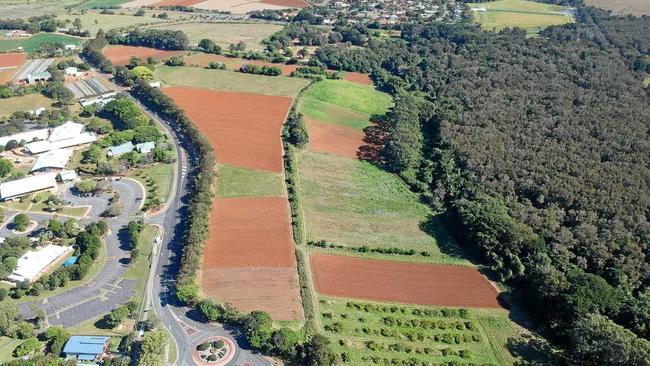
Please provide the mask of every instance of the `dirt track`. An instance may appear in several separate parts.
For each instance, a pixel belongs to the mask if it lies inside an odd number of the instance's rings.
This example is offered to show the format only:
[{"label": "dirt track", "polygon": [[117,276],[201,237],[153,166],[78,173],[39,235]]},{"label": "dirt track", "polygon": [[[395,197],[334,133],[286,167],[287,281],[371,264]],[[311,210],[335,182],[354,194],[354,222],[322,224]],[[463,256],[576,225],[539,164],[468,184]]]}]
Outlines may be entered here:
[{"label": "dirt track", "polygon": [[132,56],[138,57],[145,62],[148,57],[152,57],[157,60],[163,60],[182,53],[182,51],[177,51],[161,50],[147,47],[125,46],[119,45],[117,46],[111,46],[103,49],[102,51],[103,55],[109,59],[114,65],[119,66],[127,65],[129,63]]},{"label": "dirt track", "polygon": [[173,98],[176,103],[184,110],[199,129],[212,143],[215,148],[218,162],[238,166],[271,171],[279,173],[283,171],[281,136],[282,127],[292,101],[290,97],[266,96],[254,94],[234,93],[182,87],[163,88],[164,93]]},{"label": "dirt track", "polygon": [[497,299],[497,289],[474,268],[463,266],[440,265],[385,261],[323,254],[310,255],[311,268],[317,292],[324,295],[382,301],[441,306],[481,308],[500,308]]},{"label": "dirt track", "polygon": [[337,125],[333,123],[325,123],[310,119],[306,119],[308,129],[310,138],[309,144],[309,148],[314,151],[329,153],[352,158],[357,158],[359,149],[364,143],[364,133],[344,126]]}]

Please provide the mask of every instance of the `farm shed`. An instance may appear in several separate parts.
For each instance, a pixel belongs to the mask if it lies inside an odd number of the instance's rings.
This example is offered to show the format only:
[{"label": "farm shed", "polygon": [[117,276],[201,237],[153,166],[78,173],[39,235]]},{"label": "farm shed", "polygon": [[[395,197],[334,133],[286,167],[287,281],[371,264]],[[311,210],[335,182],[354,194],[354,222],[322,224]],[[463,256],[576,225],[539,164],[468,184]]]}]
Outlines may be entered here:
[{"label": "farm shed", "polygon": [[135,145],[135,149],[139,152],[143,154],[147,154],[151,152],[155,147],[155,143],[153,142],[144,142],[146,143],[142,143]]},{"label": "farm shed", "polygon": [[27,81],[28,77],[31,75],[37,74],[42,72],[46,72],[47,68],[56,60],[53,57],[48,59],[35,59],[27,60],[16,74],[13,80],[16,82]]},{"label": "farm shed", "polygon": [[47,173],[34,176],[30,176],[25,178],[7,182],[0,184],[0,200],[6,200],[16,198],[34,192],[55,188],[57,184],[55,179],[56,175],[55,173]]},{"label": "farm shed", "polygon": [[29,251],[18,259],[16,269],[6,279],[16,283],[22,282],[26,280],[30,282],[34,282],[44,274],[55,267],[59,263],[63,261],[68,254],[75,250],[69,246],[60,246],[51,244],[33,251]]},{"label": "farm shed", "polygon": [[40,155],[31,169],[30,172],[41,171],[46,171],[59,170],[64,169],[72,155],[72,150],[66,149],[54,149]]}]

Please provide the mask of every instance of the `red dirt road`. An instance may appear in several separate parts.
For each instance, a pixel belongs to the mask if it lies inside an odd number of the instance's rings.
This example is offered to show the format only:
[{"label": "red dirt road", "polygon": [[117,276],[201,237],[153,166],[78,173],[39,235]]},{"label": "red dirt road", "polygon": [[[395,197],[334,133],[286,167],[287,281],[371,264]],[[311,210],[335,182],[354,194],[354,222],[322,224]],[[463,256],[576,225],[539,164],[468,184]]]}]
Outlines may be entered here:
[{"label": "red dirt road", "polygon": [[163,0],[152,4],[153,7],[170,6],[185,6],[189,7],[200,3],[206,0]]},{"label": "red dirt road", "polygon": [[202,89],[179,87],[163,88],[164,93],[172,98],[188,115],[197,127],[211,142],[215,148],[218,162],[243,167],[279,172],[283,171],[281,136],[281,130],[292,101],[289,97],[268,96],[251,94],[224,92]]},{"label": "red dirt road", "polygon": [[18,67],[22,65],[25,60],[27,56],[25,53],[6,53],[4,54],[0,54],[0,68],[9,67]]},{"label": "red dirt road", "polygon": [[382,301],[441,306],[478,308],[500,308],[497,298],[498,292],[487,279],[482,276],[476,269],[463,266],[424,264],[365,259],[351,257],[322,254],[310,255],[311,268],[317,292],[324,295]]},{"label": "red dirt road", "polygon": [[263,0],[259,2],[266,4],[281,6],[285,6],[293,8],[304,8],[308,7],[308,4],[303,0]]},{"label": "red dirt road", "polygon": [[204,265],[205,269],[244,266],[281,266],[295,268],[295,256],[290,229],[291,224],[287,200],[283,197],[248,197],[246,198],[219,198],[214,200],[211,216],[210,239],[206,246],[204,257]]},{"label": "red dirt road", "polygon": [[130,46],[124,46],[121,45],[117,46],[111,46],[103,49],[102,51],[103,55],[109,59],[114,65],[119,66],[127,65],[129,63],[132,56],[138,57],[145,62],[148,57],[152,57],[157,60],[163,60],[182,53],[182,51],[174,51],[154,49],[154,48]]},{"label": "red dirt road", "polygon": [[369,75],[356,72],[346,72],[344,76],[344,79],[349,81],[367,85],[371,85],[372,81]]},{"label": "red dirt road", "polygon": [[231,267],[216,269],[204,269],[202,276],[202,288],[204,293],[221,301],[231,303],[242,311],[249,312],[255,310],[262,310],[268,312],[274,320],[295,320],[303,318],[298,276],[294,267]]},{"label": "red dirt road", "polygon": [[330,153],[351,158],[357,158],[359,149],[364,143],[364,133],[347,127],[338,125],[331,123],[325,123],[306,118],[307,125],[310,139],[309,144],[309,148],[314,151]]}]

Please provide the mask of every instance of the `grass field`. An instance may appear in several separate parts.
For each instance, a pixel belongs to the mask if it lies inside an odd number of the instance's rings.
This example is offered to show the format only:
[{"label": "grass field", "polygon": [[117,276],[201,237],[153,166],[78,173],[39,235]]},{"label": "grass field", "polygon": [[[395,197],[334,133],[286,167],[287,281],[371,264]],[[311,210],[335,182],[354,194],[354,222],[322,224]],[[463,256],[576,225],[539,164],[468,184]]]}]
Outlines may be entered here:
[{"label": "grass field", "polygon": [[[322,240],[345,246],[394,247],[429,252],[430,256],[407,256],[395,255],[387,258],[442,263],[468,263],[458,256],[456,246],[442,227],[436,223],[428,225],[429,235],[422,229],[430,217],[430,210],[418,201],[417,197],[409,191],[408,187],[395,176],[367,162],[332,155],[302,151],[297,156],[299,172],[299,184],[304,216],[307,240],[317,241]],[[363,253],[363,255],[377,257],[375,254]],[[447,254],[440,251],[441,246]]]},{"label": "grass field", "polygon": [[46,33],[39,33],[26,39],[0,38],[0,51],[7,51],[14,50],[19,47],[23,47],[25,52],[33,52],[37,51],[41,44],[48,42],[54,43],[59,42],[65,44],[81,45],[83,43],[84,39],[74,37],[60,34]]},{"label": "grass field", "polygon": [[61,15],[60,19],[73,21],[78,17],[81,21],[84,30],[89,30],[92,36],[94,36],[100,28],[107,32],[109,29],[120,28],[140,24],[145,24],[166,22],[166,20],[150,17],[134,16],[129,14],[125,15],[117,14],[100,14],[99,12],[91,10],[84,14],[74,15]]},{"label": "grass field", "polygon": [[79,3],[79,0],[58,0],[54,1],[50,0],[2,0],[1,5],[0,18],[5,19],[25,18],[33,16],[48,14],[60,14],[65,12],[65,7],[68,6]]},{"label": "grass field", "polygon": [[82,5],[81,6],[82,9],[88,9],[95,8],[108,7],[120,5],[128,2],[131,0],[92,0],[87,2]]},{"label": "grass field", "polygon": [[483,310],[417,307],[383,303],[350,301],[339,299],[320,297],[318,303],[318,313],[325,335],[332,340],[333,350],[342,356],[344,365],[396,364],[390,360],[416,360],[422,362],[435,362],[507,366],[514,364],[516,360],[506,349],[509,336],[517,336],[518,330],[514,324],[509,321],[507,312],[503,310]]},{"label": "grass field", "polygon": [[[84,217],[89,210],[90,210],[90,206],[81,206],[77,207],[69,206],[65,206],[62,210],[57,212],[58,214],[80,218]],[[28,211],[34,212],[41,213],[48,212],[43,209],[47,206],[42,202],[33,204]]]},{"label": "grass field", "polygon": [[[343,80],[325,80],[315,84],[306,91],[304,98],[332,104],[358,113],[369,115],[375,114],[382,115],[392,106],[391,97],[387,94],[377,91],[371,86]],[[308,109],[303,112],[306,114],[311,113],[313,109],[322,113],[326,112],[324,104],[318,104],[313,105],[307,104]]]},{"label": "grass field", "polygon": [[215,43],[225,49],[232,43],[237,43],[242,41],[247,45],[247,49],[262,49],[264,45],[261,45],[261,41],[282,28],[280,25],[257,23],[248,24],[244,23],[183,23],[185,24],[163,25],[154,25],[149,28],[177,30],[180,30],[186,33],[192,44],[198,44],[200,40],[205,38],[213,40]]},{"label": "grass field", "polygon": [[213,70],[190,67],[173,67],[162,65],[156,69],[156,76],[166,84],[170,86],[178,86],[200,88],[230,92],[249,93],[277,96],[294,96],[301,89],[309,83],[307,79],[279,76],[275,77],[263,76],[242,73],[229,71]]},{"label": "grass field", "polygon": [[41,107],[45,107],[47,108],[51,107],[54,101],[38,93],[34,93],[19,97],[15,97],[4,99],[0,99],[0,117],[8,116],[17,111],[28,111],[37,109]]},{"label": "grass field", "polygon": [[139,168],[132,171],[128,176],[140,182],[146,188],[146,201],[156,197],[162,202],[166,202],[169,196],[173,183],[173,164],[158,164],[143,168]]},{"label": "grass field", "polygon": [[217,196],[224,198],[237,197],[272,196],[286,196],[284,182],[281,174],[265,171],[236,167],[228,165],[219,164],[217,170]]},{"label": "grass field", "polygon": [[632,14],[637,16],[650,15],[650,1],[644,0],[627,0],[623,1],[619,0],[584,0],[585,5],[598,7],[610,10],[615,14],[620,15],[625,15]]},{"label": "grass field", "polygon": [[574,22],[574,17],[571,15],[569,7],[530,1],[520,0],[497,0],[499,1],[480,3],[468,3],[467,5],[475,9],[485,9],[485,11],[472,11],[475,20],[485,29],[498,31],[507,27],[518,27],[526,30],[529,35],[534,35],[545,28],[552,25],[559,25]]},{"label": "grass field", "polygon": [[123,278],[137,281],[135,287],[134,286],[135,295],[133,299],[138,305],[142,304],[145,293],[151,262],[151,256],[153,248],[153,242],[158,233],[158,227],[148,224],[140,234],[140,245],[138,249],[140,250],[140,255],[137,263],[130,265]]},{"label": "grass field", "polygon": [[4,364],[10,361],[15,359],[13,356],[13,351],[18,345],[24,341],[19,339],[6,337],[2,336],[4,337],[0,337],[0,364]]}]

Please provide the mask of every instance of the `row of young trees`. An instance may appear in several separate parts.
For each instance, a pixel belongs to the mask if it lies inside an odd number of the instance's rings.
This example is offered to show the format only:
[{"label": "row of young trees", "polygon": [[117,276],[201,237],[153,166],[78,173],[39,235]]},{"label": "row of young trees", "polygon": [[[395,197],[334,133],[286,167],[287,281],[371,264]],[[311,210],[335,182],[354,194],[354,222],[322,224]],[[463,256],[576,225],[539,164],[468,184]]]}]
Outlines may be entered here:
[{"label": "row of young trees", "polygon": [[444,211],[458,238],[470,249],[481,255],[500,278],[512,284],[541,328],[567,350],[565,361],[578,365],[646,364],[650,358],[650,295],[648,274],[650,239],[649,194],[647,186],[649,152],[645,136],[650,118],[648,89],[643,90],[640,63],[648,54],[640,29],[648,29],[650,18],[613,17],[592,8],[578,8],[578,24],[548,28],[539,39],[528,39],[520,29],[486,32],[473,24],[444,24],[404,25],[400,40],[369,39],[367,48],[323,46],[315,56],[330,68],[370,72],[379,86],[395,95],[396,105],[380,124],[387,133],[382,159],[387,168],[401,175],[435,210]]}]

